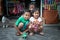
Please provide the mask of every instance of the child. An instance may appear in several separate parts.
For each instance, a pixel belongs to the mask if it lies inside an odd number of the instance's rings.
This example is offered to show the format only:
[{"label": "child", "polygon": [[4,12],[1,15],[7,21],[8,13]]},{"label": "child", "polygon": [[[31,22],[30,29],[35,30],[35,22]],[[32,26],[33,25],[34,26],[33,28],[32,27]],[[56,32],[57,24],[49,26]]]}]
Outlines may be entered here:
[{"label": "child", "polygon": [[4,29],[6,27],[7,29],[8,25],[7,23],[9,23],[9,19],[4,16],[2,18],[2,25]]},{"label": "child", "polygon": [[32,13],[33,13],[35,9],[35,6],[32,2],[29,6],[29,10],[31,14],[32,17]]},{"label": "child", "polygon": [[18,35],[23,34],[23,32],[27,32],[28,30],[29,20],[30,16],[30,12],[29,11],[25,11],[23,15],[20,17],[18,19],[15,24],[15,27],[17,31],[17,35],[20,36]]},{"label": "child", "polygon": [[33,17],[30,18],[30,23],[29,27],[30,31],[29,29],[30,35],[34,35],[32,34],[39,32],[39,34],[43,35],[45,33],[42,32],[43,28],[42,24],[42,20],[39,16],[39,10],[35,10],[33,14]]}]

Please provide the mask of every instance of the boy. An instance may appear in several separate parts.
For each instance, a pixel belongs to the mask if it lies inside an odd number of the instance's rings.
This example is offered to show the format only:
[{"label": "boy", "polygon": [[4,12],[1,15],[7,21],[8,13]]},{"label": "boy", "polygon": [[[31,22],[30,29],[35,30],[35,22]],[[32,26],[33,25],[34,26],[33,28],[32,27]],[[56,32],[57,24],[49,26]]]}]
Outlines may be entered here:
[{"label": "boy", "polygon": [[36,8],[35,9],[35,4],[31,3],[29,6],[29,10],[31,14],[31,17],[33,13]]},{"label": "boy", "polygon": [[28,30],[29,20],[30,16],[30,12],[29,11],[25,11],[23,15],[20,17],[19,18],[16,22],[15,25],[15,27],[17,31],[17,35],[23,34],[23,32],[27,32]]}]

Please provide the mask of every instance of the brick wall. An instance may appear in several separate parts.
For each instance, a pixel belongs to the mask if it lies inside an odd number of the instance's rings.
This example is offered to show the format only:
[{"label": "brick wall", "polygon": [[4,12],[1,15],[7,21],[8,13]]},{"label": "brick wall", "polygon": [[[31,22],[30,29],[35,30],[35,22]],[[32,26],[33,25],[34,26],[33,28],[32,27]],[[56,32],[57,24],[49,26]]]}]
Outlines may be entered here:
[{"label": "brick wall", "polygon": [[56,10],[44,10],[43,12],[43,16],[45,19],[45,23],[48,24],[54,24],[58,23],[58,11]]},{"label": "brick wall", "polygon": [[59,13],[59,20],[60,18],[60,2],[58,6],[57,4],[58,15]]}]

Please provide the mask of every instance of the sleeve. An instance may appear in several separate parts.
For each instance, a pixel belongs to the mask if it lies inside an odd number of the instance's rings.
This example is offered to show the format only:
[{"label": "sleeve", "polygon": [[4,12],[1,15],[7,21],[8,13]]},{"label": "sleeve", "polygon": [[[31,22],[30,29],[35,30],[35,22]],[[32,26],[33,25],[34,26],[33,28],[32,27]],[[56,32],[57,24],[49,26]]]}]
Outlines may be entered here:
[{"label": "sleeve", "polygon": [[32,16],[29,20],[31,21],[29,22],[33,22],[34,20],[34,18]]},{"label": "sleeve", "polygon": [[38,18],[38,21],[41,22],[43,20],[40,18]]},{"label": "sleeve", "polygon": [[21,21],[21,17],[19,17],[16,22],[15,25],[18,26]]}]

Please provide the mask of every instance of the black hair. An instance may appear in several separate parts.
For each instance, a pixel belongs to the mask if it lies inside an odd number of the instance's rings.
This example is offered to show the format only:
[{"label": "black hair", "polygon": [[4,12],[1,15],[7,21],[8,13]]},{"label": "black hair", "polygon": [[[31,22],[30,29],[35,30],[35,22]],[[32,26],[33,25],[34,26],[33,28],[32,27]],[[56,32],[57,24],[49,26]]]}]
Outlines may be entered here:
[{"label": "black hair", "polygon": [[35,3],[30,3],[29,6],[32,5],[34,5],[36,7]]},{"label": "black hair", "polygon": [[23,15],[25,12],[29,12],[30,14],[30,10],[26,9],[23,11]]},{"label": "black hair", "polygon": [[35,9],[33,13],[34,15],[34,12],[39,11],[39,17],[40,15],[40,11],[38,7],[37,9]]},{"label": "black hair", "polygon": [[39,7],[38,9],[37,7],[34,11],[34,12],[39,11],[40,14],[40,12]]}]

